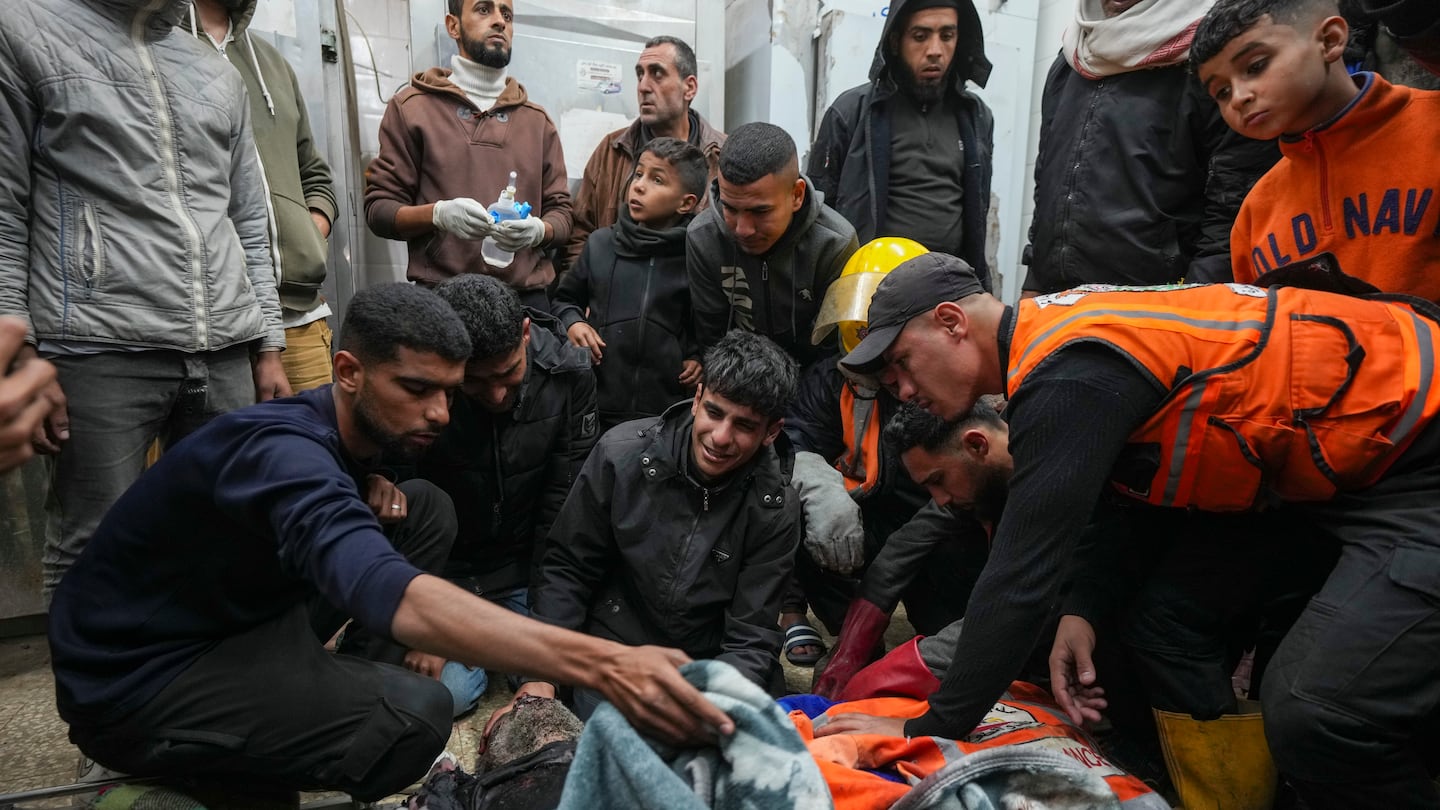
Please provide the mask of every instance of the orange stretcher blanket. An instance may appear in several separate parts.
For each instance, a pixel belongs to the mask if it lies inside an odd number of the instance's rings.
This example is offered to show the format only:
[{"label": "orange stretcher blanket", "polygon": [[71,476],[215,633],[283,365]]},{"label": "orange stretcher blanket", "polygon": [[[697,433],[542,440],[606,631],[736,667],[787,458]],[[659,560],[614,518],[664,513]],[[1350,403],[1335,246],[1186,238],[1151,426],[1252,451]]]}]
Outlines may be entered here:
[{"label": "orange stretcher blanket", "polygon": [[[970,735],[961,741],[932,737],[902,737],[844,734],[815,738],[814,729],[836,715],[852,712],[907,719],[924,715],[929,709],[926,701],[900,697],[875,698],[836,704],[814,720],[798,709],[789,715],[817,762],[831,790],[837,810],[884,810],[905,795],[917,782],[951,762],[973,752],[1005,746],[1038,746],[1070,757],[1103,777],[1122,803],[1153,793],[1143,782],[1107,761],[1084,731],[1071,723],[1046,691],[1034,685],[1016,681]],[[868,770],[892,771],[905,781],[892,782]]]}]

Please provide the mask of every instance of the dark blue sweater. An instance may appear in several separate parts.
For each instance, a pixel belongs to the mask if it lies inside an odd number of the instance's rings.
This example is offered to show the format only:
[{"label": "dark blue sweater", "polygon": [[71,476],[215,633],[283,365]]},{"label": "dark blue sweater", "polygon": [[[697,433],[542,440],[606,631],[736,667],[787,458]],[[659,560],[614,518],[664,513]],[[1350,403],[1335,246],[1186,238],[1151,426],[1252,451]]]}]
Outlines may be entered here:
[{"label": "dark blue sweater", "polygon": [[317,591],[369,628],[387,630],[406,586],[419,572],[394,550],[361,496],[364,471],[342,448],[329,386],[293,397],[242,409],[219,417],[172,448],[117,501],[53,596],[49,632],[60,717],[73,724],[109,723],[144,705],[216,642],[278,617]]}]

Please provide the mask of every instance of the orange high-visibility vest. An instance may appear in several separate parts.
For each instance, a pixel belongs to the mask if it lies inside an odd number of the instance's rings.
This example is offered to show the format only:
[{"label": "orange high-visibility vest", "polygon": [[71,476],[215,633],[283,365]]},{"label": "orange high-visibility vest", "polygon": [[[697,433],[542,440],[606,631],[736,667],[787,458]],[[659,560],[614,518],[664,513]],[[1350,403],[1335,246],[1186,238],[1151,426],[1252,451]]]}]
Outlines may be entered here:
[{"label": "orange high-visibility vest", "polygon": [[1081,288],[1020,302],[1007,365],[1006,391],[1013,397],[1031,373],[1064,346],[1097,342],[1117,349],[1169,392],[1159,409],[1131,437],[1113,480],[1119,491],[1156,505],[1232,512],[1261,506],[1270,500],[1313,502],[1373,484],[1440,410],[1440,382],[1435,379],[1440,330],[1432,304],[1398,295],[1369,300],[1293,288],[1261,289],[1244,284],[1163,288]]},{"label": "orange high-visibility vest", "polygon": [[881,469],[880,450],[881,419],[878,399],[874,396],[863,396],[858,394],[853,384],[847,380],[841,392],[840,405],[845,445],[845,452],[833,464],[845,477],[847,491],[853,496],[862,496],[871,492],[878,483]]}]

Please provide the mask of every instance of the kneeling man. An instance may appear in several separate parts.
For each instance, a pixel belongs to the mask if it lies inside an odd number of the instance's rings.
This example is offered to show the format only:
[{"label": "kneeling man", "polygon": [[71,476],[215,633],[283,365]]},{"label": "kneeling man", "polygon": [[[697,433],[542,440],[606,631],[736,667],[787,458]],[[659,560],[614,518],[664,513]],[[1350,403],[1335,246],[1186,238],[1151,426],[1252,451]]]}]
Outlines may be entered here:
[{"label": "kneeling man", "polygon": [[[659,417],[623,423],[605,434],[589,457],[551,532],[534,599],[533,615],[552,624],[627,643],[659,643],[680,648],[693,657],[723,660],[764,688],[778,677],[780,597],[791,571],[800,534],[800,504],[790,484],[795,455],[781,430],[783,414],[796,393],[797,364],[768,338],[733,330],[705,354],[702,381],[693,402],[674,405]],[[576,713],[586,719],[601,697],[584,688],[575,690]],[[554,697],[552,683],[528,683],[519,692]]]},{"label": "kneeling man", "polygon": [[240,779],[291,789],[342,790],[369,802],[388,795],[423,775],[450,736],[452,700],[441,683],[399,667],[328,653],[321,646],[348,617],[404,646],[472,664],[522,672],[601,691],[637,724],[674,740],[697,738],[707,724],[726,733],[734,726],[684,682],[675,667],[689,659],[674,650],[636,649],[556,629],[513,614],[417,569],[395,546],[418,540],[447,549],[454,537],[454,507],[436,487],[420,485],[381,509],[410,512],[388,539],[358,484],[379,460],[414,456],[448,423],[448,399],[461,382],[471,346],[458,315],[433,292],[397,283],[363,290],[350,303],[334,365],[336,383],[287,399],[243,409],[218,418],[173,448],[118,501],[54,595],[49,630],[59,710],[80,750],[106,767],[139,776],[191,776]]}]

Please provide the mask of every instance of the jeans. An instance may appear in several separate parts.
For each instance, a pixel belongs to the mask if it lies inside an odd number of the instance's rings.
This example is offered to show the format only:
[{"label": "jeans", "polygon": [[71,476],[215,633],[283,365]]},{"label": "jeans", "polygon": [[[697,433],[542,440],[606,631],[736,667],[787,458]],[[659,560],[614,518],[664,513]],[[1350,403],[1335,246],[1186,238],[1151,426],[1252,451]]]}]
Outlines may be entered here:
[{"label": "jeans", "polygon": [[[443,668],[440,681],[451,693],[454,704],[454,716],[458,717],[474,709],[488,687],[489,673],[482,668],[473,668],[454,661],[448,661]],[[480,594],[483,598],[523,616],[529,616],[528,589],[523,587],[497,593]],[[463,587],[464,583],[456,583]]]},{"label": "jeans", "polygon": [[287,378],[295,394],[333,382],[332,356],[333,334],[328,322],[323,318],[304,325],[285,329],[287,348],[282,354],[282,361]]},{"label": "jeans", "polygon": [[85,547],[105,513],[145,469],[147,452],[157,437],[163,446],[170,446],[219,414],[255,403],[255,389],[248,346],[241,345],[209,353],[191,354],[177,351],[107,352],[90,355],[62,355],[51,357],[67,400],[71,434],[56,459],[46,510],[47,526],[43,566],[43,594],[47,605],[54,588]]}]

